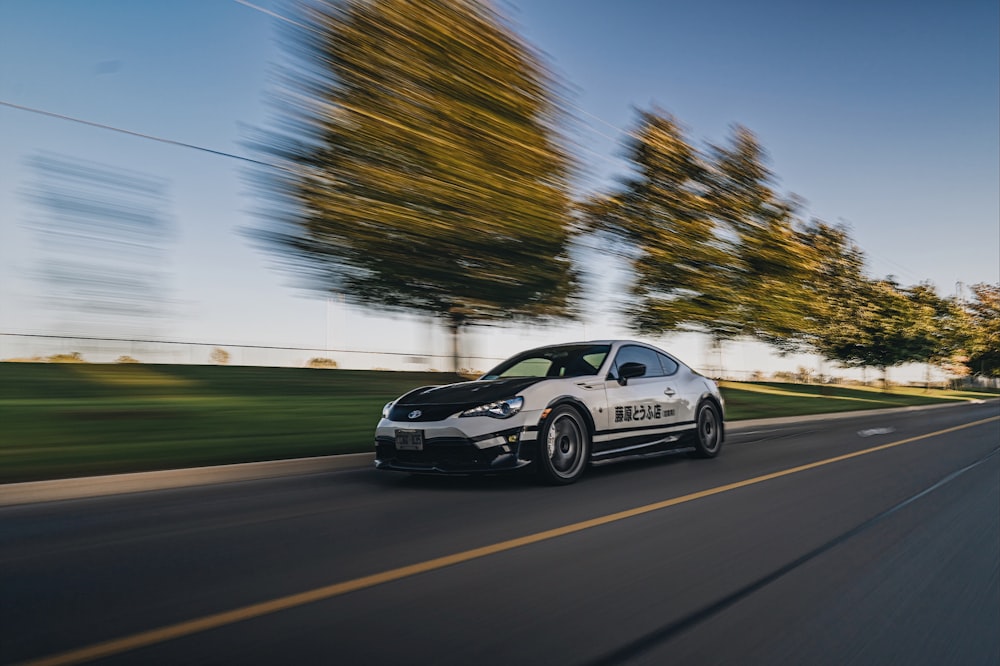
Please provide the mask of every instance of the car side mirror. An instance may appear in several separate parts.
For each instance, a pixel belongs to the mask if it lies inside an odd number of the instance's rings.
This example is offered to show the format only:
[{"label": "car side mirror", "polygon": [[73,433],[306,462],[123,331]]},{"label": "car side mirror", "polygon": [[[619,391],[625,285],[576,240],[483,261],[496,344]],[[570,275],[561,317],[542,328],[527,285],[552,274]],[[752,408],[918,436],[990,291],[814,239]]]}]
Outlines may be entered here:
[{"label": "car side mirror", "polygon": [[619,384],[623,386],[627,384],[628,379],[632,378],[641,377],[646,374],[646,367],[644,364],[636,362],[626,362],[619,369]]}]

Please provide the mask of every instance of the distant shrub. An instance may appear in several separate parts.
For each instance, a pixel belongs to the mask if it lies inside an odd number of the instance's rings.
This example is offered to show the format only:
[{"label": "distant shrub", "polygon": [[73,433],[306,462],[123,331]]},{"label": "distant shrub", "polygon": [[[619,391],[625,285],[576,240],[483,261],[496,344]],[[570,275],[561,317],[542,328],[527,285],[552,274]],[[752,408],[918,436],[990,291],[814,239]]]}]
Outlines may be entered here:
[{"label": "distant shrub", "polygon": [[50,355],[46,360],[51,363],[88,363],[82,357],[81,352],[73,352],[71,353]]},{"label": "distant shrub", "polygon": [[231,354],[221,347],[215,347],[210,354],[210,359],[215,363],[219,365],[226,365],[230,362]]},{"label": "distant shrub", "polygon": [[334,369],[338,367],[337,362],[332,359],[324,357],[313,357],[307,363],[307,367],[322,369]]},{"label": "distant shrub", "polygon": [[118,357],[115,361],[115,363],[120,364],[137,364],[141,362],[128,355],[123,355]]}]

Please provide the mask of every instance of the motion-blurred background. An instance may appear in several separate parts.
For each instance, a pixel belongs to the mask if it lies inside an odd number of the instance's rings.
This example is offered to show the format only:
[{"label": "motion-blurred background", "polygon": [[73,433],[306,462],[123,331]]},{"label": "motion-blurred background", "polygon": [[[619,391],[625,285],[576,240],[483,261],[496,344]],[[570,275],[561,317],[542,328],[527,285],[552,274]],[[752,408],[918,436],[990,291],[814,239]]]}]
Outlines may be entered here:
[{"label": "motion-blurred background", "polygon": [[0,11],[0,351],[1,359],[481,371],[521,348],[557,341],[631,336],[662,344],[710,375],[738,379],[874,380],[889,370],[895,382],[989,381],[996,371],[997,284],[1000,280],[997,7],[995,3],[804,6],[783,2],[353,2],[79,3],[46,0],[4,3]]}]

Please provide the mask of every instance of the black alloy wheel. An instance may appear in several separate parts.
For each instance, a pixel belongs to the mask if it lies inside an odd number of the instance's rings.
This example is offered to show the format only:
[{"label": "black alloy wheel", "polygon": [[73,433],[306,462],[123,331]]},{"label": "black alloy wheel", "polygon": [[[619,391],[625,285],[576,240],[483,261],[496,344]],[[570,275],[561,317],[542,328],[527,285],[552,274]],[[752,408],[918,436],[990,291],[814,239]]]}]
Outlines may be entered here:
[{"label": "black alloy wheel", "polygon": [[699,405],[696,418],[696,434],[694,443],[695,455],[702,458],[713,458],[720,452],[722,444],[722,421],[717,407],[711,401],[705,401]]},{"label": "black alloy wheel", "polygon": [[590,455],[590,434],[579,412],[565,404],[554,408],[547,418],[540,432],[538,463],[538,472],[545,482],[555,485],[566,485],[574,482],[583,474]]}]

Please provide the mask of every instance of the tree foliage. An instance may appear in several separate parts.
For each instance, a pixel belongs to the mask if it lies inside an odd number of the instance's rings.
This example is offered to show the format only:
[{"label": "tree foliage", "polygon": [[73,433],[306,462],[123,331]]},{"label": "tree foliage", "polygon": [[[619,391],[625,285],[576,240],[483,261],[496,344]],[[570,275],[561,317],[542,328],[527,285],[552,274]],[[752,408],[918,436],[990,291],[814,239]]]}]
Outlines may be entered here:
[{"label": "tree foliage", "polygon": [[640,112],[637,124],[625,146],[632,173],[608,194],[592,198],[581,207],[585,227],[611,236],[634,270],[631,297],[623,311],[633,329],[654,334],[677,330],[694,330],[709,334],[717,345],[728,337],[751,336],[785,351],[810,351],[846,366],[886,369],[913,361],[952,368],[971,345],[970,364],[980,364],[976,371],[999,373],[998,288],[979,284],[976,303],[966,313],[954,299],[939,297],[932,285],[924,283],[904,288],[891,279],[873,280],[866,276],[864,255],[845,228],[818,221],[802,223],[795,201],[777,194],[765,151],[751,131],[737,125],[724,146],[710,146],[703,154],[688,141],[675,118],[657,109]]},{"label": "tree foliage", "polygon": [[967,365],[973,373],[993,377],[1000,376],[1000,284],[989,284],[983,283],[972,286],[974,298],[968,305],[968,312],[971,318],[970,352]]},{"label": "tree foliage", "polygon": [[228,365],[231,359],[231,353],[220,347],[214,347],[210,353],[210,360],[217,365]]},{"label": "tree foliage", "polygon": [[815,219],[802,232],[803,251],[811,258],[810,269],[800,285],[804,296],[800,305],[801,327],[798,331],[772,341],[781,349],[788,351],[813,351],[831,360],[836,360],[837,332],[843,324],[857,321],[864,307],[864,296],[867,291],[868,281],[865,275],[865,260],[863,252],[853,241],[845,227],[831,225]]},{"label": "tree foliage", "polygon": [[[456,333],[465,323],[575,316],[579,284],[568,250],[575,229],[568,192],[572,165],[559,133],[563,115],[555,82],[541,60],[485,0],[305,0],[287,31],[291,64],[285,71],[276,124],[256,146],[278,169],[256,172],[268,222],[255,235],[314,290],[341,292],[349,303],[438,316]],[[716,341],[749,335],[785,350],[813,351],[846,365],[886,368],[910,361],[946,364],[967,348],[973,371],[999,375],[998,286],[977,285],[977,300],[964,309],[926,285],[904,288],[892,281],[866,278],[863,254],[844,229],[819,222],[803,223],[797,203],[777,192],[765,149],[750,130],[736,125],[725,144],[695,148],[675,119],[657,108],[641,111],[624,148],[632,170],[609,192],[593,196],[578,208],[583,227],[612,236],[635,273],[624,313],[635,331],[652,334],[678,330],[704,331]]]},{"label": "tree foliage", "polygon": [[907,363],[918,362],[944,364],[957,350],[961,342],[961,336],[954,319],[955,313],[949,300],[938,297],[931,286],[924,284],[909,288],[903,288],[891,279],[867,281],[853,302],[856,306],[850,316],[832,322],[836,325],[819,338],[819,350],[828,358],[849,366],[878,368],[884,373],[888,368]]},{"label": "tree foliage", "polygon": [[915,360],[932,365],[943,366],[949,363],[958,355],[963,355],[971,343],[971,322],[967,313],[961,307],[955,298],[939,296],[932,284],[924,282],[905,290],[913,308],[916,322],[914,334],[916,342]]},{"label": "tree foliage", "polygon": [[710,167],[707,194],[711,212],[732,238],[733,255],[728,275],[730,282],[725,286],[737,323],[736,332],[774,343],[793,339],[806,329],[809,300],[808,287],[819,258],[811,252],[801,224],[795,215],[796,205],[777,194],[773,188],[774,177],[768,166],[767,154],[753,133],[745,127],[735,125],[727,146],[713,146],[710,150]]},{"label": "tree foliage", "polygon": [[583,210],[589,227],[607,232],[622,242],[633,269],[632,299],[625,313],[634,329],[649,334],[675,330],[694,330],[709,333],[716,342],[746,334],[772,342],[785,341],[804,328],[806,297],[804,289],[814,262],[790,203],[780,199],[773,191],[765,153],[749,129],[736,127],[728,147],[713,147],[707,157],[690,144],[674,119],[660,111],[639,111],[639,121],[625,148],[633,171],[615,191],[586,205]]},{"label": "tree foliage", "polygon": [[706,168],[695,149],[689,144],[675,120],[659,111],[641,111],[639,121],[626,146],[626,153],[635,171],[613,193],[594,200],[584,207],[584,218],[589,228],[606,232],[621,241],[634,272],[631,294],[625,313],[633,327],[640,332],[651,333],[680,329],[704,330],[718,337],[730,337],[739,330],[739,324],[731,317],[732,309],[726,285],[730,283],[730,251],[711,216],[705,196]]},{"label": "tree foliage", "polygon": [[559,138],[561,116],[555,82],[537,54],[521,41],[488,4],[472,0],[345,0],[301,5],[287,42],[295,65],[286,72],[277,128],[269,132],[257,147],[284,169],[264,172],[257,179],[270,204],[265,214],[270,224],[257,235],[315,290],[342,292],[349,303],[428,314],[444,319],[455,330],[466,322],[573,316],[578,282],[568,254],[571,220],[568,190],[571,162]]}]

